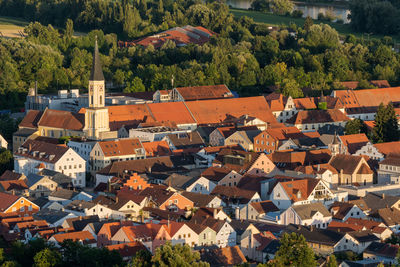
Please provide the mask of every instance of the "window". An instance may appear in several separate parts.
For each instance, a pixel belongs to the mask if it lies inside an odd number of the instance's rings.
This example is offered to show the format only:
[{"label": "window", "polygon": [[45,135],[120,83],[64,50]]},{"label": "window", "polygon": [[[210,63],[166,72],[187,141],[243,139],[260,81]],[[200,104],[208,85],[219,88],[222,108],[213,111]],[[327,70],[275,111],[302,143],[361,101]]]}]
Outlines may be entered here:
[{"label": "window", "polygon": [[21,212],[24,212],[25,210],[25,206],[22,206],[20,209]]}]

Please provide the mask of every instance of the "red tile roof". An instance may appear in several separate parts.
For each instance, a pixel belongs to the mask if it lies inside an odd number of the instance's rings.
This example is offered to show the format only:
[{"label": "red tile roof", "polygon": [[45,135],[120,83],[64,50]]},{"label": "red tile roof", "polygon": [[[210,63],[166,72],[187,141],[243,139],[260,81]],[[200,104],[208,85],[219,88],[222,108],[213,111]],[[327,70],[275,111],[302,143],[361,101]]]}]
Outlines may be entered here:
[{"label": "red tile roof", "polygon": [[286,192],[290,199],[295,202],[298,201],[302,201],[307,199],[316,186],[317,186],[320,181],[319,179],[311,178],[307,178],[305,179],[301,179],[292,181],[280,182],[283,188]]},{"label": "red tile roof", "polygon": [[105,157],[120,156],[129,155],[133,155],[137,154],[136,149],[141,149],[143,148],[141,143],[138,138],[134,138],[132,139],[123,139],[112,141],[103,141],[99,142],[100,147],[103,152]]},{"label": "red tile roof", "polygon": [[[28,140],[20,147],[27,149],[25,150],[19,149],[14,153],[15,155],[34,159],[45,162],[54,163],[58,161],[70,148],[62,145],[57,145],[49,143],[32,140]],[[40,153],[43,153],[41,157]]]},{"label": "red tile roof", "polygon": [[234,98],[226,99],[209,100],[191,101],[185,103],[189,110],[196,120],[198,124],[212,124],[223,122],[229,115],[232,116],[239,117],[243,115],[247,115],[255,117],[267,123],[275,123],[276,121],[264,97],[259,96],[257,97]]},{"label": "red tile roof", "polygon": [[388,154],[393,154],[400,155],[400,141],[396,141],[392,142],[380,143],[374,144],[375,147],[378,151],[386,156],[390,155]]},{"label": "red tile roof", "polygon": [[147,47],[147,46],[151,45],[156,48],[160,48],[167,40],[171,40],[178,46],[186,45],[191,43],[201,45],[209,41],[211,36],[215,35],[215,33],[201,26],[195,27],[189,26],[191,25],[187,25],[183,27],[176,27],[163,32],[159,33],[137,40],[130,42],[119,42],[119,46],[126,46],[139,45]]},{"label": "red tile roof", "polygon": [[347,151],[351,154],[353,154],[358,150],[368,143],[369,141],[368,137],[363,133],[359,133],[361,134],[355,134],[339,136],[339,137],[343,144],[347,147]]},{"label": "red tile roof", "polygon": [[31,128],[37,128],[38,125],[37,124],[43,113],[42,111],[34,110],[29,110],[28,112],[20,123],[19,125],[20,127]]},{"label": "red tile roof", "polygon": [[167,102],[165,103],[158,103],[146,104],[149,108],[151,113],[156,121],[164,122],[162,121],[173,121],[179,124],[186,124],[197,123],[193,117],[190,112],[186,107],[184,102]]},{"label": "red tile roof", "polygon": [[4,193],[0,192],[0,211],[3,212],[7,210],[10,206],[18,200],[20,199],[20,197],[15,195]]},{"label": "red tile roof", "polygon": [[69,111],[54,110],[50,109],[46,109],[43,114],[38,123],[38,126],[44,126],[54,128],[74,130],[78,131],[84,129],[84,118],[83,114],[69,112]]},{"label": "red tile roof", "polygon": [[172,153],[166,141],[156,141],[152,142],[143,142],[142,145],[146,152],[146,156],[148,157],[163,156],[172,155]]},{"label": "red tile roof", "polygon": [[311,97],[304,97],[306,98],[301,98],[293,99],[293,101],[296,107],[296,109],[316,109],[317,107],[315,103],[313,98]]},{"label": "red tile roof", "polygon": [[227,98],[231,98],[234,96],[233,95],[226,85],[222,84],[223,85],[217,85],[199,86],[185,87],[181,87],[175,88],[185,100],[186,101],[200,100],[213,99]]},{"label": "red tile roof", "polygon": [[123,258],[126,257],[133,257],[138,251],[143,250],[147,250],[145,246],[142,243],[133,241],[135,242],[133,242],[125,243],[106,246],[104,247],[111,251],[117,251]]},{"label": "red tile roof", "polygon": [[85,244],[89,244],[96,243],[96,241],[92,234],[88,231],[79,231],[77,232],[71,232],[56,234],[52,236],[58,243],[61,243],[66,240],[78,241],[82,241]]},{"label": "red tile roof", "polygon": [[286,122],[294,125],[303,124],[329,123],[332,122],[345,122],[349,120],[349,119],[344,113],[337,109],[331,109],[329,110],[302,110],[298,112],[298,113],[288,120]]}]

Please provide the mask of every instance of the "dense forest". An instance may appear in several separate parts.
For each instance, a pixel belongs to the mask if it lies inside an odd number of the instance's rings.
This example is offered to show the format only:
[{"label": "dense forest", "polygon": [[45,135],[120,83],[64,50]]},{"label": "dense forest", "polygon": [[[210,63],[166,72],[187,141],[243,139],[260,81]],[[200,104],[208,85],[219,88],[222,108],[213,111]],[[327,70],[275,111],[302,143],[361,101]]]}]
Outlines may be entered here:
[{"label": "dense forest", "polygon": [[400,11],[400,0],[350,0],[351,20],[351,24],[355,30],[363,32],[371,33],[390,34],[400,34],[400,23],[399,19]]},{"label": "dense forest", "polygon": [[[53,1],[0,0],[0,11],[40,21],[31,24],[25,28],[27,37],[23,39],[0,39],[0,95],[0,106],[4,108],[14,108],[22,105],[29,87],[37,80],[40,92],[50,93],[63,88],[76,88],[85,89],[87,85],[95,36],[98,37],[104,73],[107,81],[120,86],[128,92],[171,88],[171,77],[174,76],[174,86],[225,84],[242,95],[257,95],[275,88],[285,94],[300,97],[306,93],[320,95],[320,90],[328,91],[339,87],[338,81],[354,80],[387,79],[395,86],[400,74],[399,55],[392,50],[393,41],[390,37],[366,41],[350,35],[340,39],[337,32],[328,25],[323,24],[313,25],[313,20],[307,19],[304,27],[299,28],[295,25],[272,29],[247,17],[235,19],[225,4],[218,2],[204,3],[200,0],[156,1],[83,1],[79,0]],[[170,28],[187,24],[204,26],[218,34],[203,46],[193,45],[177,48],[173,42],[168,42],[160,49],[136,47],[117,48],[117,40],[128,38],[134,38]],[[74,38],[73,31],[78,30],[92,30],[86,35]]]}]

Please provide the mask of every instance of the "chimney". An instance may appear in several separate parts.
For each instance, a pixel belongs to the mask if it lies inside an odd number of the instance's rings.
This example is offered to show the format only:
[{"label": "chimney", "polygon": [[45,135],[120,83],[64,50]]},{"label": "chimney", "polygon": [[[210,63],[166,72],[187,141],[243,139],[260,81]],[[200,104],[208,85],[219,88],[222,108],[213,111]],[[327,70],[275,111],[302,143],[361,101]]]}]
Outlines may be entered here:
[{"label": "chimney", "polygon": [[189,133],[189,141],[192,142],[193,138],[193,134],[191,133]]},{"label": "chimney", "polygon": [[31,143],[29,143],[28,148],[29,153],[30,152],[32,148]]},{"label": "chimney", "polygon": [[214,208],[213,212],[213,216],[215,220],[216,219],[217,213],[218,212],[216,208]]},{"label": "chimney", "polygon": [[382,199],[385,199],[385,193],[382,193]]},{"label": "chimney", "polygon": [[82,216],[79,216],[79,220],[81,221],[82,220]]},{"label": "chimney", "polygon": [[320,171],[320,164],[318,164],[317,167],[317,171]]}]

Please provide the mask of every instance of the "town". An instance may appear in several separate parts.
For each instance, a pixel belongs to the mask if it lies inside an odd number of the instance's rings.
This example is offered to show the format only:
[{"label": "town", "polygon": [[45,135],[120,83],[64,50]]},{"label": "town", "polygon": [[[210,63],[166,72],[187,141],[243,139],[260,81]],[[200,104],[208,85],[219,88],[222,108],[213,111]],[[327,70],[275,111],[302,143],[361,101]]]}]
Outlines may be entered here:
[{"label": "town", "polygon": [[[273,259],[280,246],[279,241],[285,233],[301,234],[314,252],[323,258],[336,253],[361,254],[363,262],[395,264],[399,246],[384,242],[400,233],[400,141],[373,143],[360,128],[357,133],[347,134],[349,122],[362,119],[367,131],[373,131],[380,109],[392,108],[397,123],[398,109],[393,107],[400,102],[399,88],[391,87],[387,81],[370,81],[383,88],[354,90],[354,83],[344,82],[345,90],[335,91],[329,96],[293,98],[276,93],[254,97],[237,97],[224,85],[183,87],[123,97],[106,93],[101,61],[96,42],[87,94],[80,96],[77,90],[61,90],[56,98],[39,94],[33,89],[27,97],[26,114],[13,136],[14,171],[4,171],[0,178],[1,235],[7,243],[16,240],[26,243],[41,237],[57,247],[65,240],[79,241],[85,245],[119,251],[125,260],[129,260],[141,249],[152,253],[165,243],[185,244],[200,252],[202,259],[214,266],[238,265],[247,262],[265,263]],[[115,99],[128,99],[127,104],[107,105]],[[8,147],[3,138],[2,147]]]},{"label": "town", "polygon": [[400,260],[400,59],[398,40],[400,5],[394,1],[319,1],[263,0],[244,1],[150,0],[124,1],[103,0],[85,1],[0,0],[0,267],[29,266],[41,267],[92,266],[150,267],[157,266],[318,267],[399,266]]}]

